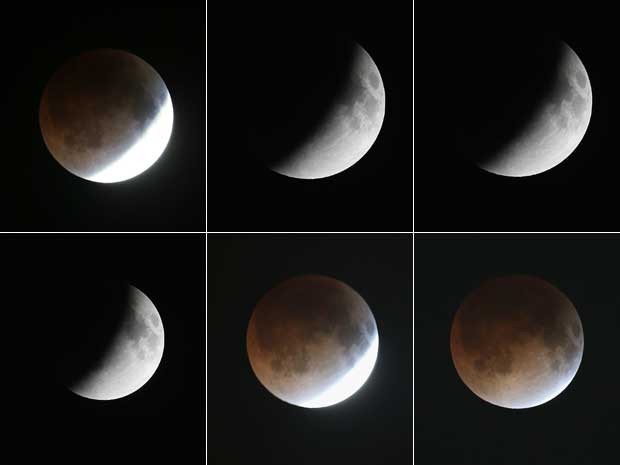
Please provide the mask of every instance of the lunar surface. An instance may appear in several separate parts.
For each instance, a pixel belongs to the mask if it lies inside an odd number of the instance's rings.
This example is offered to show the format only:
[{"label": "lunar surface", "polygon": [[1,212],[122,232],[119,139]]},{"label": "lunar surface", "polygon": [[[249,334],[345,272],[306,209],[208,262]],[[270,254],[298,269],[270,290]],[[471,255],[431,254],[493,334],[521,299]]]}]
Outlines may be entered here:
[{"label": "lunar surface", "polygon": [[581,322],[576,310],[568,298],[556,288],[542,279],[528,276],[510,276],[489,280],[467,297],[456,313],[451,330],[451,352],[455,367],[461,379],[477,396],[497,406],[516,409],[529,408],[545,403],[560,394],[570,383],[578,370],[583,355],[584,337]]},{"label": "lunar surface", "polygon": [[91,361],[87,370],[82,373],[68,386],[71,391],[83,397],[96,400],[109,400],[121,398],[138,390],[153,376],[161,361],[164,348],[164,328],[158,312],[147,296],[133,286],[129,286],[125,308],[119,309],[121,316],[116,334],[109,334],[97,358]]},{"label": "lunar surface", "polygon": [[287,280],[268,292],[258,303],[250,320],[247,333],[247,351],[252,369],[263,386],[275,396],[288,403],[307,408],[325,407],[340,402],[355,393],[365,382],[370,375],[376,361],[378,350],[378,336],[376,323],[369,307],[360,295],[347,285],[335,279],[322,276],[302,276]]},{"label": "lunar surface", "polygon": [[156,162],[164,151],[171,135],[173,124],[173,109],[170,95],[163,80],[148,63],[134,55],[120,50],[98,50],[85,53],[68,61],[51,78],[44,91],[40,104],[39,121],[45,144],[55,159],[68,171],[84,179],[102,183],[113,183],[133,178],[146,170]]},{"label": "lunar surface", "polygon": [[485,170],[499,175],[515,177],[531,176],[551,169],[566,159],[577,147],[586,133],[592,112],[592,91],[586,70],[576,53],[562,41],[559,62],[551,89],[542,100],[526,126],[494,155],[478,162],[478,166]]},{"label": "lunar surface", "polygon": [[350,73],[344,89],[331,104],[331,107],[311,135],[307,136],[289,155],[280,159],[270,165],[271,169],[279,173],[293,178],[308,179],[324,178],[342,172],[360,160],[369,150],[377,138],[383,123],[385,111],[385,93],[381,76],[377,67],[368,53],[359,44],[353,44],[354,49]]}]

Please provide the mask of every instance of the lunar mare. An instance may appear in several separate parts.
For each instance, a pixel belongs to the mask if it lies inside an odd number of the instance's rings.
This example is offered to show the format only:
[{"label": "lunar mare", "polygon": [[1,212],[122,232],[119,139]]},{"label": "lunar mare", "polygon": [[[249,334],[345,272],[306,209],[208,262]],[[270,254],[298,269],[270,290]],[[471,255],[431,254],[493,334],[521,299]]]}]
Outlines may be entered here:
[{"label": "lunar mare", "polygon": [[551,169],[566,159],[577,147],[585,135],[592,114],[592,91],[585,67],[575,52],[566,43],[561,43],[562,58],[558,68],[553,89],[540,104],[537,111],[520,134],[510,141],[495,155],[478,163],[482,169],[502,176],[519,177],[535,175]]},{"label": "lunar mare", "polygon": [[582,359],[584,340],[582,325],[576,310],[568,298],[556,288],[542,279],[529,276],[509,276],[489,280],[469,295],[458,309],[452,325],[450,340],[451,353],[455,367],[462,381],[479,397],[495,405],[508,408],[519,409],[537,406],[554,398],[568,386],[576,374]]},{"label": "lunar mare", "polygon": [[174,118],[171,97],[161,77],[148,63],[134,55],[120,50],[97,50],[82,54],[68,61],[52,76],[45,89],[40,103],[39,118],[42,135],[46,145],[53,157],[68,171],[84,179],[102,183],[115,183],[135,177],[153,165],[163,153],[171,136]]},{"label": "lunar mare", "polygon": [[385,113],[385,92],[380,72],[369,54],[359,44],[354,44],[355,56],[347,88],[333,104],[330,110],[314,133],[303,142],[291,153],[270,166],[272,170],[290,177],[304,179],[314,179],[328,177],[344,171],[360,160],[368,151],[374,143],[381,129]]},{"label": "lunar mare", "polygon": [[366,382],[372,371],[377,358],[379,339],[375,321],[369,307],[360,295],[347,285],[335,279],[322,276],[300,276],[283,282],[267,293],[258,303],[249,322],[247,334],[247,347],[250,364],[255,374],[263,386],[276,397],[288,403],[307,408],[325,407],[340,402],[353,394]]},{"label": "lunar mare", "polygon": [[148,297],[139,290],[131,286],[124,319],[116,335],[110,335],[110,341],[105,352],[94,366],[69,387],[71,391],[83,397],[96,400],[110,400],[124,397],[140,389],[153,375],[157,369],[163,356],[164,344],[164,330],[162,321],[155,307]]}]

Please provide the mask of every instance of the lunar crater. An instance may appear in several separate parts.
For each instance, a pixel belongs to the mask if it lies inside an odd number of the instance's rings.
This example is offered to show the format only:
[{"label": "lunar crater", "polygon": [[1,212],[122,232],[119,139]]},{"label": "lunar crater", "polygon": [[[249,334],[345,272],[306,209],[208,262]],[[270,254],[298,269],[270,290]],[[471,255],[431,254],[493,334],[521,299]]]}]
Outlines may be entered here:
[{"label": "lunar crater", "polygon": [[372,87],[375,89],[379,89],[381,82],[377,74],[373,72],[370,72],[368,75],[369,82],[370,82]]},{"label": "lunar crater", "polygon": [[585,88],[588,82],[588,80],[584,72],[580,70],[576,72],[576,77],[578,84],[581,88]]}]

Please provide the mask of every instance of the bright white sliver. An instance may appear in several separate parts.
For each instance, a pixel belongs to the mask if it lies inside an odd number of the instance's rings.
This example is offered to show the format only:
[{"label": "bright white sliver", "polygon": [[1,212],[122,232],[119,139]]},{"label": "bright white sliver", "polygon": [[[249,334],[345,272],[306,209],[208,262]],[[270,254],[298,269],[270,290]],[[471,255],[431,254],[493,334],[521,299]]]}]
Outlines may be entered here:
[{"label": "bright white sliver", "polygon": [[340,402],[346,399],[359,390],[369,377],[374,367],[378,353],[379,339],[377,334],[371,344],[362,357],[357,361],[355,365],[333,384],[322,392],[311,399],[300,404],[302,407],[311,408],[317,408],[329,406]]},{"label": "bright white sliver", "polygon": [[163,153],[169,141],[172,131],[174,115],[172,102],[169,93],[165,101],[156,117],[140,139],[131,147],[116,161],[109,166],[103,169],[97,173],[87,178],[92,181],[103,183],[113,183],[123,181],[134,177],[142,173],[154,164],[160,157]]}]

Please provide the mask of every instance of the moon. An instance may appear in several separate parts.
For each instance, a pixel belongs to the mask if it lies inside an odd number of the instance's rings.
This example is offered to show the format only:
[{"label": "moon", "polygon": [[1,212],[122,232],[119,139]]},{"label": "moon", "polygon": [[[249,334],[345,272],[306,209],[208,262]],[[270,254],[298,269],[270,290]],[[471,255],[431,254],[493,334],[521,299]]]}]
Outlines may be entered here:
[{"label": "moon", "polygon": [[582,360],[584,341],[583,328],[577,312],[570,300],[559,290],[544,280],[536,277],[518,275],[492,279],[484,283],[467,297],[456,313],[452,324],[450,345],[452,358],[458,374],[471,391],[484,400],[498,406],[514,409],[530,408],[545,403],[560,394],[572,381]]},{"label": "moon", "polygon": [[78,177],[100,183],[114,183],[127,180],[141,174],[155,163],[165,150],[171,135],[173,124],[173,108],[171,98],[165,83],[156,71],[142,59],[125,51],[104,49],[84,53],[68,61],[53,75],[45,88],[40,102],[39,119],[42,135],[48,150],[61,166]]},{"label": "moon", "polygon": [[280,157],[268,164],[273,171],[289,177],[303,179],[315,179],[329,177],[348,169],[361,159],[371,148],[378,136],[382,126],[385,113],[385,92],[380,72],[370,55],[358,43],[353,43],[350,64],[343,88],[328,106],[322,119],[311,133],[285,156]]},{"label": "moon", "polygon": [[273,288],[259,301],[252,314],[247,331],[247,348],[250,364],[257,378],[268,391],[281,400],[300,407],[317,408],[329,406],[340,402],[354,394],[366,382],[372,371],[378,354],[378,335],[376,323],[370,309],[362,297],[345,283],[329,277],[314,275],[307,275],[290,279]]},{"label": "moon", "polygon": [[146,384],[156,371],[163,356],[164,344],[164,329],[159,313],[149,298],[134,286],[127,286],[123,293],[124,297],[119,303],[124,303],[123,308],[111,308],[109,312],[119,314],[118,323],[114,325],[115,332],[106,335],[94,344],[92,342],[86,352],[90,354],[86,368],[78,368],[75,363],[71,368],[74,374],[68,388],[77,395],[94,400],[111,400],[121,398],[133,393]]},{"label": "moon", "polygon": [[575,52],[566,43],[559,43],[559,60],[551,79],[550,87],[523,128],[493,155],[476,161],[479,167],[489,172],[503,176],[516,177],[532,176],[549,170],[568,158],[582,140],[588,127],[592,111],[592,91],[588,75],[583,64]]}]

